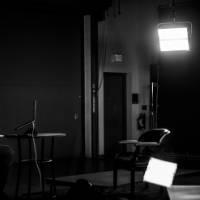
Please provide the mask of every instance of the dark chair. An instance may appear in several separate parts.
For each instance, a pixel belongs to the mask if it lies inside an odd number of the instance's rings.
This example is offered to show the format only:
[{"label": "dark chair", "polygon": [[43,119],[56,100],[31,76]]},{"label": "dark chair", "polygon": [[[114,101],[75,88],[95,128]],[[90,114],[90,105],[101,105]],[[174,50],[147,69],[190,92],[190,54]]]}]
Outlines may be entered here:
[{"label": "dark chair", "polygon": [[131,193],[134,193],[135,187],[135,172],[138,171],[145,171],[146,168],[150,157],[153,156],[157,157],[161,151],[162,147],[162,143],[163,144],[166,137],[171,132],[167,129],[161,128],[155,128],[157,129],[152,129],[145,132],[137,139],[139,140],[123,140],[119,142],[119,144],[130,145],[134,145],[136,149],[132,152],[123,152],[116,155],[114,159],[113,179],[113,183],[115,190],[117,186],[118,170],[119,169],[125,169],[130,171],[130,187]]}]

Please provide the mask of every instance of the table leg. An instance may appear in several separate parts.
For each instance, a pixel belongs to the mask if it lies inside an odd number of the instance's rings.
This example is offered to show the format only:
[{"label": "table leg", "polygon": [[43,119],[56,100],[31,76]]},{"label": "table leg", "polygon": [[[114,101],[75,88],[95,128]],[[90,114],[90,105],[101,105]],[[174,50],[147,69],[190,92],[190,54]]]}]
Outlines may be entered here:
[{"label": "table leg", "polygon": [[20,181],[21,171],[21,165],[22,157],[21,152],[22,154],[21,149],[21,141],[20,137],[17,138],[18,152],[18,160],[17,173],[16,186],[15,191],[15,195],[14,199],[17,199],[19,194]]},{"label": "table leg", "polygon": [[44,198],[45,192],[45,184],[44,169],[44,162],[43,164],[44,158],[44,154],[45,144],[45,140],[43,137],[41,140],[41,165],[40,163],[41,175],[42,177],[41,178],[42,184],[41,182],[42,186],[41,184],[42,188],[42,194]]},{"label": "table leg", "polygon": [[52,183],[50,185],[50,192],[52,196],[52,197],[56,197],[56,192],[55,177],[55,170],[54,155],[54,144],[55,142],[54,137],[52,137],[51,142],[51,148],[50,157],[51,161],[50,166],[51,164],[51,169]]},{"label": "table leg", "polygon": [[28,188],[27,199],[30,199],[31,191],[32,176],[32,138],[30,138],[28,139],[29,145],[29,157],[28,166],[29,164],[28,173]]}]

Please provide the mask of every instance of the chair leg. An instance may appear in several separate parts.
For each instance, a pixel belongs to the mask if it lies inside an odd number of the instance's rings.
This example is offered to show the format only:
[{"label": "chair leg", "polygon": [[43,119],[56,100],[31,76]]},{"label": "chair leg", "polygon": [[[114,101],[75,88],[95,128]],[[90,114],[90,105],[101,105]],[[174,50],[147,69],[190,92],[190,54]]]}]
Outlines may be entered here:
[{"label": "chair leg", "polygon": [[130,188],[131,186],[130,190],[133,195],[135,191],[135,171],[133,170],[131,170],[131,178],[130,183],[131,181]]},{"label": "chair leg", "polygon": [[21,170],[21,163],[20,161],[17,167],[17,177],[16,182],[15,195],[14,199],[17,200],[18,199],[19,191],[20,184]]},{"label": "chair leg", "polygon": [[145,183],[145,189],[148,189],[149,187],[149,185],[146,181]]},{"label": "chair leg", "polygon": [[117,179],[118,173],[117,168],[114,168],[113,173],[113,186],[115,190],[117,187]]},{"label": "chair leg", "polygon": [[52,161],[51,164],[51,169],[52,183],[50,185],[50,191],[51,197],[52,199],[56,199],[57,193],[57,191],[55,181],[55,168],[54,161]]},{"label": "chair leg", "polygon": [[[149,186],[148,182],[144,182],[144,189],[148,189],[149,187]],[[143,172],[143,177],[145,173],[146,168]]]}]

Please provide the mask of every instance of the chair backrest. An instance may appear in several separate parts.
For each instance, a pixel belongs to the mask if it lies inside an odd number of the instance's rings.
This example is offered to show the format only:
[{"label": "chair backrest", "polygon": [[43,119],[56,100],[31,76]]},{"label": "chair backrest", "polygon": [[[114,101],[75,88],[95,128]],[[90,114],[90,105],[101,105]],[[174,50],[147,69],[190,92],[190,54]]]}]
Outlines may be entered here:
[{"label": "chair backrest", "polygon": [[154,128],[156,129],[152,129],[145,132],[139,137],[138,141],[145,142],[155,142],[159,144],[161,144],[163,140],[167,135],[171,133],[170,130],[163,128]]}]

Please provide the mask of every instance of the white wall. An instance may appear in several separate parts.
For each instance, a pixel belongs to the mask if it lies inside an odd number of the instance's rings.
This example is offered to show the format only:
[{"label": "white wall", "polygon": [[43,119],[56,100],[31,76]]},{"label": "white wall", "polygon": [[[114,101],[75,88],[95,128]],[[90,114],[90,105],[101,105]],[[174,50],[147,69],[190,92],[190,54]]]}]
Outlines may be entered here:
[{"label": "white wall", "polygon": [[[107,13],[105,20],[99,23],[99,80],[100,84],[99,93],[99,153],[100,155],[104,153],[104,147],[103,140],[104,142],[103,117],[104,116],[103,109],[103,83],[102,78],[103,72],[118,72],[127,73],[127,138],[137,138],[140,133],[137,129],[136,120],[141,110],[141,105],[149,105],[149,91],[150,85],[149,80],[150,64],[155,63],[157,59],[156,52],[156,36],[157,14],[157,1],[153,0],[123,0],[121,3],[121,14],[116,16],[116,11],[117,7],[113,5]],[[122,54],[124,60],[120,63],[112,62],[112,55],[116,53]],[[139,104],[131,104],[131,93],[139,93]]]}]

